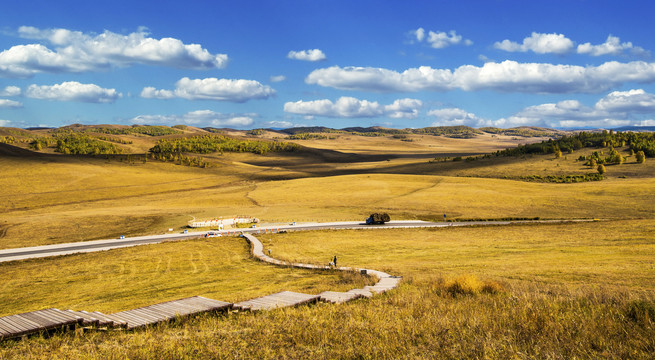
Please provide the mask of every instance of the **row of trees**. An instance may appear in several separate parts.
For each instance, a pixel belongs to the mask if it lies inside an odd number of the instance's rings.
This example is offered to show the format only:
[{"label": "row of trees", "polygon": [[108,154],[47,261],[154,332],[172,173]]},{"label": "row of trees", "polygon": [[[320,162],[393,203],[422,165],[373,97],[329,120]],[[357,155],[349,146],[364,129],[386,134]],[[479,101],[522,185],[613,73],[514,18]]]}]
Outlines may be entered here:
[{"label": "row of trees", "polygon": [[610,130],[597,133],[583,132],[570,136],[566,136],[555,140],[551,139],[539,143],[522,145],[504,150],[496,152],[496,155],[503,156],[519,156],[529,154],[555,154],[561,156],[562,152],[570,153],[574,150],[578,150],[582,148],[611,148],[628,146],[634,152],[643,151],[645,155],[650,157],[655,156],[655,133],[651,132],[614,132]]},{"label": "row of trees", "polygon": [[224,136],[216,135],[203,135],[185,138],[169,139],[161,139],[149,151],[154,154],[197,153],[202,154],[220,152],[249,152],[257,154],[265,154],[269,152],[290,152],[299,150],[300,146],[296,144],[283,142],[275,142],[255,140],[241,140]]},{"label": "row of trees", "polygon": [[313,133],[296,133],[298,134],[289,135],[286,139],[293,140],[310,140],[314,139],[318,140],[329,139],[335,139],[336,137]]},{"label": "row of trees", "polygon": [[65,136],[61,136],[56,139],[56,147],[55,151],[65,154],[91,154],[95,155],[106,154],[118,154],[122,153],[122,149],[115,145],[89,137],[88,135],[76,133]]},{"label": "row of trees", "polygon": [[128,135],[141,134],[151,136],[160,136],[176,134],[180,134],[182,131],[164,126],[136,125],[128,128],[118,128],[102,127],[86,128],[83,132],[89,132],[102,133],[116,135]]},{"label": "row of trees", "polygon": [[193,166],[202,168],[206,168],[211,166],[211,162],[207,161],[201,157],[191,157],[179,154],[170,154],[152,153],[149,155],[151,159],[161,161],[168,162],[172,162],[176,163],[180,165]]}]

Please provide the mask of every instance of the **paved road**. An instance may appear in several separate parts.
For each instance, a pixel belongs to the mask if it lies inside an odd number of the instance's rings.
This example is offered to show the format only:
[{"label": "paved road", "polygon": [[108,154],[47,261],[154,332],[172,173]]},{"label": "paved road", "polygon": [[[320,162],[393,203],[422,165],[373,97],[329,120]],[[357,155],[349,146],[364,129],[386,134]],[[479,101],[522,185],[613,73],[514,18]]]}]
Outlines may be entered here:
[{"label": "paved road", "polygon": [[[50,245],[0,250],[0,262],[4,262],[27,259],[107,250],[119,248],[201,237],[208,231],[195,232],[145,236],[133,237],[121,239],[109,239]],[[367,225],[362,222],[303,223],[299,223],[295,225],[285,224],[271,224],[253,228],[236,229],[237,231],[254,234],[273,231],[275,232],[283,230],[292,231],[302,231],[328,229],[369,229],[392,228],[410,228],[435,227],[485,225],[506,225],[514,223],[524,223],[529,221],[491,221],[440,223],[410,220],[412,221],[392,221],[382,225]],[[226,235],[235,233],[235,230],[214,231]]]}]

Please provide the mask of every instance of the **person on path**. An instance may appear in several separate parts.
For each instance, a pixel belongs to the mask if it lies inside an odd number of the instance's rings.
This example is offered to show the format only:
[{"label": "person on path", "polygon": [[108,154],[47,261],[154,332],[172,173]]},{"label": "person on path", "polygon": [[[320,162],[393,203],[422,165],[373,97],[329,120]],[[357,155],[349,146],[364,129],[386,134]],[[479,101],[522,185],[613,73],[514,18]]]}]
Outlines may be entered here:
[{"label": "person on path", "polygon": [[337,257],[335,254],[334,258],[333,263],[336,268],[337,265]]}]

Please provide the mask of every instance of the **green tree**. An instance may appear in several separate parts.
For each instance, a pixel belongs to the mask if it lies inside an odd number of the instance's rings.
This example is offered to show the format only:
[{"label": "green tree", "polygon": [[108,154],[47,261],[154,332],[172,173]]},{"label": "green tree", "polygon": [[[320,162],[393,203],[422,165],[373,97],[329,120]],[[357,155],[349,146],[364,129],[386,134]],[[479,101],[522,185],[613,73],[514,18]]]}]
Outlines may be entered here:
[{"label": "green tree", "polygon": [[555,152],[555,158],[561,158],[562,156],[562,151],[560,149],[556,149]]},{"label": "green tree", "polygon": [[645,155],[644,151],[638,151],[636,154],[636,159],[637,163],[644,163],[645,161]]},{"label": "green tree", "polygon": [[602,175],[606,173],[606,169],[604,165],[603,164],[599,164],[601,165],[598,165],[597,169],[598,173]]}]

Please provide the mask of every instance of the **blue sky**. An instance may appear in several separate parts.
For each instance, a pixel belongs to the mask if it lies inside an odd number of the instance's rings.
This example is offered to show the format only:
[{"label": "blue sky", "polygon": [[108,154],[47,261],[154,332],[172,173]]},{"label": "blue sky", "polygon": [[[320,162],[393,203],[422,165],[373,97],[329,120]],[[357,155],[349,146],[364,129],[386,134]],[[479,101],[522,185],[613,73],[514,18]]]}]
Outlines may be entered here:
[{"label": "blue sky", "polygon": [[382,1],[110,1],[23,1],[6,2],[0,15],[0,127],[60,126],[70,124],[162,124],[242,128],[309,126],[382,126],[400,128],[446,125],[493,126],[536,126],[575,128],[655,125],[655,38],[650,14],[655,6],[649,1]]}]

